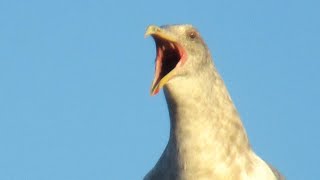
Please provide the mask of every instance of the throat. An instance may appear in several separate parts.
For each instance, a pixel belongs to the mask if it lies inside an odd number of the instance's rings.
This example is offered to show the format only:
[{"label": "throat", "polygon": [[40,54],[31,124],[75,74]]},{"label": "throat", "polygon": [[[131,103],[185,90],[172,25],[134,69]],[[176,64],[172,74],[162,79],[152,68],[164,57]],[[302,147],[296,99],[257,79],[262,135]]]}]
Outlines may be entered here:
[{"label": "throat", "polygon": [[[173,83],[167,85],[164,89],[169,111],[171,125],[169,143],[167,147],[167,156],[178,160],[177,163],[178,168],[198,169],[215,166],[214,167],[231,165],[234,161],[240,157],[245,157],[250,150],[250,146],[247,137],[246,133],[242,125],[241,121],[224,84],[222,80],[218,74],[213,74],[205,78],[194,79],[191,85],[190,78],[187,80],[181,79],[177,80]],[[206,79],[206,82],[200,82],[199,79]],[[212,82],[208,84],[208,78]]]}]

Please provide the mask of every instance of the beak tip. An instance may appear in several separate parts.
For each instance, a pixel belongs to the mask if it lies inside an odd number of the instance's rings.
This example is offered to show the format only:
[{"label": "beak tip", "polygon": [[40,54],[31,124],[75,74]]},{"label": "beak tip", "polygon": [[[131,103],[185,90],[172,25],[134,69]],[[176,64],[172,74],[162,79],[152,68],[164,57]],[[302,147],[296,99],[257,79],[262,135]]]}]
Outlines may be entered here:
[{"label": "beak tip", "polygon": [[151,90],[150,95],[152,96],[156,96],[154,95],[158,94],[159,90],[159,88],[154,88],[152,89]]},{"label": "beak tip", "polygon": [[154,25],[149,25],[147,28],[145,33],[144,36],[146,38],[151,35],[155,33],[160,31],[159,27]]},{"label": "beak tip", "polygon": [[148,38],[150,35],[147,31],[144,35],[144,38]]}]

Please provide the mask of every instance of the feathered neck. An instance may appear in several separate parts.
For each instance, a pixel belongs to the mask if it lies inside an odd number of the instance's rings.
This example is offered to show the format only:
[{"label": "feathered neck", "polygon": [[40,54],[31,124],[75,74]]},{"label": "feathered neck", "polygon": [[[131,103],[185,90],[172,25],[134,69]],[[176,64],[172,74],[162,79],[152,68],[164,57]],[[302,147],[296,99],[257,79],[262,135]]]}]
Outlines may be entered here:
[{"label": "feathered neck", "polygon": [[[248,155],[251,151],[247,136],[235,107],[221,78],[212,64],[191,77],[178,77],[174,79],[165,86],[164,90],[170,116],[170,123],[171,125],[169,142],[164,157],[176,160],[176,169],[185,169],[187,173],[208,172],[219,171],[219,168],[230,167],[234,164],[236,160],[242,159],[245,161]],[[249,162],[241,162],[241,167],[244,164]]]}]

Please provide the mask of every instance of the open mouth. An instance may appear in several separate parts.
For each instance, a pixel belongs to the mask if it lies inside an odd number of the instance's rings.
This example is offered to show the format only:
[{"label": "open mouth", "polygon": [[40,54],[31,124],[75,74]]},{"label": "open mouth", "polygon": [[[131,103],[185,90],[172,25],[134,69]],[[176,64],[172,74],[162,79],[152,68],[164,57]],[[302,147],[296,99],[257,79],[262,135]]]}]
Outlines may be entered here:
[{"label": "open mouth", "polygon": [[177,43],[163,38],[155,35],[153,37],[155,41],[156,45],[157,54],[156,58],[155,77],[152,85],[151,94],[154,95],[158,93],[160,89],[166,82],[170,80],[173,74],[172,73],[175,68],[179,66],[183,63],[184,55],[185,54],[183,48]]}]

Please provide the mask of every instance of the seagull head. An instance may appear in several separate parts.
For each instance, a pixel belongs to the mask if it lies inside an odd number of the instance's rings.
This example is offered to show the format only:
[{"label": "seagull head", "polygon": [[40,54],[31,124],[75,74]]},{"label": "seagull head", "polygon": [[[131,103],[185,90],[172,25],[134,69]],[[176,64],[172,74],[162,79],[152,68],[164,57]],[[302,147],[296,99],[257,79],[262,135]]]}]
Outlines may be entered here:
[{"label": "seagull head", "polygon": [[209,63],[207,57],[210,56],[208,49],[206,45],[202,39],[198,31],[191,25],[169,25],[161,26],[149,25],[146,31],[145,36],[152,36],[155,42],[156,46],[156,58],[155,73],[151,88],[151,95],[157,94],[162,87],[167,83],[173,79],[178,77],[182,77],[195,76],[204,67]]}]

